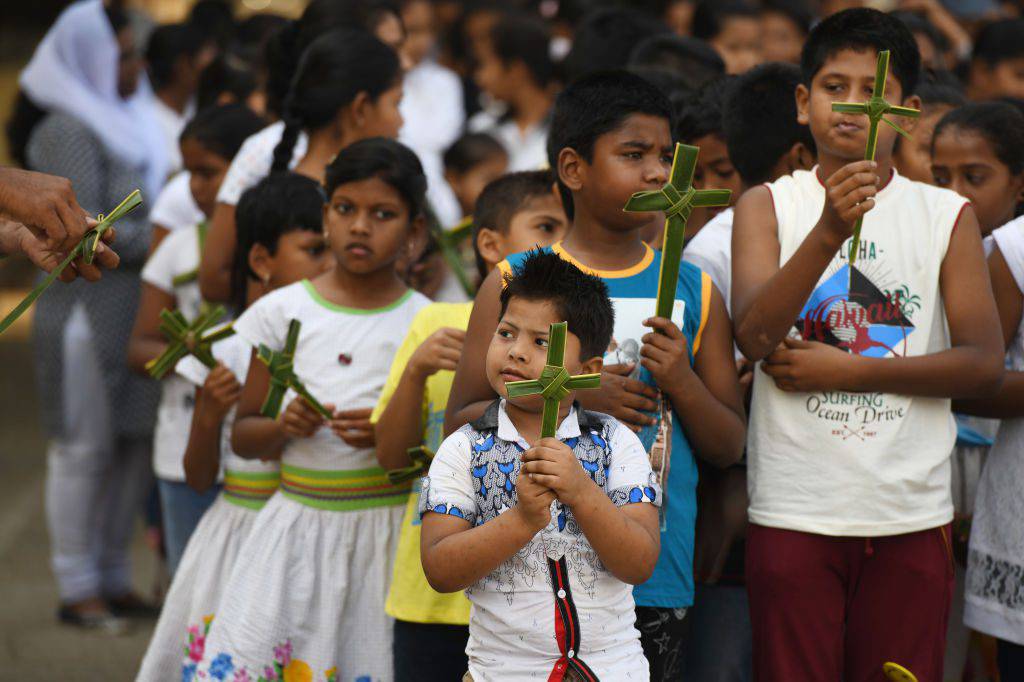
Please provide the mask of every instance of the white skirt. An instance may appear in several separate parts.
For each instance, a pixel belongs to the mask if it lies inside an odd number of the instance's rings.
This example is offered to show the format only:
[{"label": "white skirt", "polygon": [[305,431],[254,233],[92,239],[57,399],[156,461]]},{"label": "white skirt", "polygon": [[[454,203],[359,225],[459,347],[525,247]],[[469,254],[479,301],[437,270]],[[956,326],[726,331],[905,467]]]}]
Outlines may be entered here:
[{"label": "white skirt", "polygon": [[182,680],[184,670],[196,665],[202,658],[206,635],[239,553],[257,517],[258,511],[229,502],[222,493],[201,519],[187,545],[136,679],[137,682],[161,682]]},{"label": "white skirt", "polygon": [[305,682],[391,682],[393,621],[384,609],[405,504],[354,511],[327,511],[308,506],[277,493],[259,514],[237,561],[205,643],[204,659],[199,667],[208,680],[240,680],[255,682],[260,678],[298,680]]}]

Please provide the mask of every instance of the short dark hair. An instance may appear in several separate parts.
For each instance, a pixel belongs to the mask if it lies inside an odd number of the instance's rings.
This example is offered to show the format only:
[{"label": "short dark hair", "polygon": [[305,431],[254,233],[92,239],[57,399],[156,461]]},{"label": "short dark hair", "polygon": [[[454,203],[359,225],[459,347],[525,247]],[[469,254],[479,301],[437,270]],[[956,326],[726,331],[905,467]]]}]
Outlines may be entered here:
[{"label": "short dark hair", "polygon": [[496,156],[503,156],[508,157],[508,153],[498,140],[488,133],[466,133],[456,140],[443,154],[443,163],[445,170],[460,174],[466,173],[476,166]]},{"label": "short dark hair", "polygon": [[925,36],[935,47],[938,52],[946,52],[949,48],[949,42],[942,33],[933,23],[923,16],[915,12],[909,11],[897,11],[889,14],[898,19],[905,24],[912,34],[920,34]]},{"label": "short dark hair", "polygon": [[[593,73],[572,83],[561,92],[555,102],[547,144],[548,161],[551,169],[557,169],[559,153],[565,148],[572,148],[587,161],[592,161],[595,142],[600,136],[619,128],[628,117],[635,114],[645,114],[663,118],[671,125],[673,120],[672,104],[658,88],[639,76],[622,70]],[[559,178],[558,184],[567,216],[573,218],[572,195]]]},{"label": "short dark hair", "polygon": [[1024,56],[1024,18],[995,20],[983,26],[976,37],[972,54],[972,61],[979,60],[991,67],[1001,62]]},{"label": "short dark hair", "polygon": [[715,135],[724,139],[723,124],[723,112],[726,89],[736,76],[722,76],[705,84],[700,90],[684,107],[676,123],[675,132],[676,139],[691,144],[697,139],[709,135]]},{"label": "short dark hair", "polygon": [[710,40],[717,36],[723,29],[726,21],[731,18],[740,17],[757,19],[758,15],[757,9],[749,3],[742,0],[700,0],[697,4],[694,12],[692,24],[692,33],[694,37],[704,40]]},{"label": "short dark hair", "polygon": [[631,53],[629,61],[630,67],[658,67],[666,69],[676,74],[682,79],[689,90],[696,91],[708,81],[725,74],[725,64],[720,55],[704,41],[696,38],[679,36],[674,34],[659,34],[647,38],[638,43]]},{"label": "short dark hair", "polygon": [[242,194],[237,205],[236,216],[238,244],[235,253],[231,284],[233,301],[240,311],[244,306],[247,281],[256,277],[249,267],[249,253],[254,245],[261,244],[273,255],[276,251],[281,235],[295,231],[322,232],[322,209],[324,202],[323,190],[317,182],[305,176],[289,172],[271,174]]},{"label": "short dark hair", "polygon": [[815,19],[814,12],[805,0],[764,0],[761,4],[761,14],[772,13],[781,15],[789,19],[806,36],[810,31]]},{"label": "short dark hair", "polygon": [[192,24],[181,23],[161,25],[154,29],[149,38],[145,53],[149,75],[154,87],[159,89],[169,84],[173,78],[175,66],[180,58],[193,59],[208,42],[208,38],[202,31]]},{"label": "short dark hair", "polygon": [[924,72],[914,93],[920,97],[923,105],[943,104],[953,106],[961,106],[967,102],[962,83],[951,73],[947,71],[933,71],[929,70]]},{"label": "short dark hair", "polygon": [[427,180],[418,157],[406,146],[392,139],[379,137],[360,140],[342,149],[326,168],[325,177],[325,188],[328,199],[340,185],[377,177],[396,190],[406,204],[411,218],[427,215],[426,189]]},{"label": "short dark hair", "polygon": [[[473,213],[473,233],[472,238],[475,246],[479,231],[483,228],[491,229],[503,234],[507,234],[514,216],[522,210],[527,202],[536,197],[543,196],[553,196],[554,175],[551,170],[540,170],[511,173],[490,182],[479,195]],[[477,268],[481,277],[486,276],[486,264],[478,252],[474,248]]]},{"label": "short dark hair", "polygon": [[949,128],[955,128],[976,133],[988,141],[998,159],[1015,175],[1024,172],[1024,115],[1015,105],[1005,102],[993,101],[991,102],[969,103],[946,113],[937,124],[932,139],[932,153],[934,154],[935,142],[943,131]]},{"label": "short dark hair", "polygon": [[200,111],[216,104],[222,96],[227,95],[235,102],[245,102],[259,87],[258,75],[252,65],[240,56],[232,52],[222,52],[200,74],[196,96],[196,108]]},{"label": "short dark hair", "polygon": [[584,17],[575,31],[572,47],[561,64],[567,83],[595,72],[626,67],[634,46],[649,36],[669,32],[669,27],[652,15],[632,7],[605,7],[591,11]]},{"label": "short dark hair", "polygon": [[781,158],[795,143],[800,142],[813,152],[816,146],[807,125],[798,124],[794,93],[801,80],[800,68],[791,64],[769,63],[760,65],[737,77],[728,85],[723,106],[723,130],[731,162],[745,184],[750,186],[769,181],[772,170]]},{"label": "short dark hair", "polygon": [[921,67],[920,53],[913,35],[903,22],[877,10],[865,8],[855,8],[833,14],[814,27],[804,45],[801,57],[801,69],[804,83],[809,86],[813,78],[829,58],[844,49],[861,50],[890,50],[890,75],[899,81],[904,98],[915,92]]},{"label": "short dark hair", "polygon": [[559,317],[567,323],[568,330],[581,341],[581,360],[603,356],[611,341],[614,324],[614,312],[607,286],[599,277],[585,273],[574,265],[554,253],[537,250],[530,253],[505,279],[505,284],[500,297],[501,306],[500,316],[504,315],[511,299],[518,298],[530,301],[545,301],[553,304]]},{"label": "short dark hair", "polygon": [[261,130],[266,124],[265,120],[241,102],[205,108],[188,122],[180,135],[180,140],[195,139],[206,149],[229,161],[234,157],[247,138]]},{"label": "short dark hair", "polygon": [[550,33],[545,24],[538,19],[520,14],[510,14],[502,17],[492,28],[490,34],[491,48],[498,60],[507,66],[518,61],[524,64],[535,82],[542,87],[546,87],[555,77],[555,66],[550,55]]}]

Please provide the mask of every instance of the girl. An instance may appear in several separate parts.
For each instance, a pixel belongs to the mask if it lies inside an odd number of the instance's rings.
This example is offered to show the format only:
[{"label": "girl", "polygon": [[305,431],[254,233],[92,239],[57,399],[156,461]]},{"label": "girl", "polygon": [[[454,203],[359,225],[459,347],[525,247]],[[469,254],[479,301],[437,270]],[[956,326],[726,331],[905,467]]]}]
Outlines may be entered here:
[{"label": "girl", "polygon": [[446,150],[443,157],[445,178],[457,197],[464,217],[472,215],[478,196],[489,183],[505,174],[508,168],[509,157],[503,146],[493,137],[486,133],[466,133]]},{"label": "girl", "polygon": [[260,513],[242,550],[206,642],[202,672],[212,677],[229,671],[254,678],[267,672],[288,679],[391,679],[391,624],[383,609],[408,485],[391,485],[375,459],[373,433],[366,409],[376,403],[395,352],[415,314],[428,300],[406,288],[395,272],[395,262],[424,225],[425,177],[416,155],[395,141],[371,138],[344,149],[327,169],[324,230],[337,264],[328,273],[277,290],[254,304],[235,324],[236,331],[248,344],[281,350],[292,318],[303,324],[294,356],[294,372],[334,416],[328,423],[301,398],[292,398],[278,420],[259,415],[271,378],[264,363],[251,361],[232,436],[232,448],[244,457],[267,458],[282,450],[281,488]]},{"label": "girl", "polygon": [[282,120],[268,127],[249,140],[233,164],[218,198],[210,236],[211,247],[202,263],[200,283],[208,300],[226,300],[229,294],[230,268],[234,252],[235,234],[234,208],[240,194],[272,170],[292,170],[321,181],[327,164],[341,149],[355,141],[376,136],[396,138],[403,122],[398,107],[402,94],[402,73],[399,58],[394,50],[366,31],[347,29],[324,34],[312,42],[301,58],[282,112]]},{"label": "girl", "polygon": [[[229,447],[230,431],[234,418],[234,406],[242,389],[236,378],[247,376],[251,348],[237,334],[214,345],[211,351],[220,364],[211,371],[191,355],[178,362],[177,372],[195,387],[195,406],[184,463],[187,484],[201,494],[215,483],[223,455],[225,488],[200,522],[186,548],[137,677],[137,682],[188,678],[202,656],[204,638],[243,541],[247,537],[257,513],[278,485],[278,462],[241,459]],[[269,291],[324,272],[330,265],[322,234],[322,194],[314,180],[293,174],[281,174],[267,178],[243,194],[238,210],[240,243],[235,268],[237,282],[255,281],[251,301]]]},{"label": "girl", "polygon": [[[188,321],[197,317],[202,301],[195,277],[206,232],[205,221],[189,229],[179,229],[163,240],[142,270],[142,290],[139,307],[127,351],[128,364],[134,370],[145,375],[147,362],[163,353],[168,343],[159,330],[162,309],[179,309]],[[153,468],[157,478],[163,521],[168,566],[172,577],[190,535],[203,513],[216,497],[216,489],[201,494],[187,487],[181,458],[186,446],[193,405],[193,388],[186,380],[171,373],[163,379],[153,450]],[[244,105],[236,104],[205,110],[190,122],[181,135],[180,144],[185,165],[190,174],[190,189],[196,203],[206,216],[212,212],[214,199],[232,158],[248,135],[260,129],[263,120]]]}]

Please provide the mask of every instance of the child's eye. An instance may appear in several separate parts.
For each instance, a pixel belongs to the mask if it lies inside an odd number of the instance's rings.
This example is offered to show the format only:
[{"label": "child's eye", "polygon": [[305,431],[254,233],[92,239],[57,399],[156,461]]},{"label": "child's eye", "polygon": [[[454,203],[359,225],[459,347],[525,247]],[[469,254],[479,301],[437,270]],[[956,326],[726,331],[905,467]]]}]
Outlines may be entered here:
[{"label": "child's eye", "polygon": [[512,338],[512,331],[505,329],[498,329],[496,332],[499,337],[506,339]]},{"label": "child's eye", "polygon": [[837,83],[827,83],[823,86],[826,91],[831,92],[837,92],[841,90],[842,86]]},{"label": "child's eye", "polygon": [[625,158],[632,160],[637,160],[637,161],[642,159],[642,152],[632,151],[634,152],[627,152],[624,154]]},{"label": "child's eye", "polygon": [[976,186],[983,184],[985,182],[986,178],[985,174],[981,173],[967,173],[966,178],[969,184]]},{"label": "child's eye", "polygon": [[333,206],[333,209],[340,215],[347,215],[351,213],[354,209],[351,204],[343,203],[338,203]]},{"label": "child's eye", "polygon": [[940,174],[933,171],[933,178],[936,185],[941,187],[945,187],[949,185],[949,178],[943,174]]},{"label": "child's eye", "polygon": [[548,345],[548,340],[545,338],[536,338],[535,342],[537,346],[546,348]]},{"label": "child's eye", "polygon": [[394,219],[397,215],[397,213],[393,211],[385,209],[380,209],[375,211],[374,215],[377,220],[384,221]]},{"label": "child's eye", "polygon": [[548,234],[550,234],[554,232],[556,228],[554,224],[546,222],[536,225],[537,229]]},{"label": "child's eye", "polygon": [[326,250],[326,245],[322,243],[317,245],[309,247],[305,250],[312,256],[316,257],[322,255]]}]

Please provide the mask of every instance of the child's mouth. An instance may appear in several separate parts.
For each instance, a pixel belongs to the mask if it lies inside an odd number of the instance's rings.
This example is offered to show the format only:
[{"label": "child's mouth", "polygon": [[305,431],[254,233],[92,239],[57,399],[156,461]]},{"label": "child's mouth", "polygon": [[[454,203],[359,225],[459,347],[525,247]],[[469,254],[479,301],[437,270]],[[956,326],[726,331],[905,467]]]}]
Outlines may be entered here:
[{"label": "child's mouth", "polygon": [[855,123],[847,121],[841,121],[834,126],[840,134],[847,135],[852,135],[856,134],[861,130],[861,126]]},{"label": "child's mouth", "polygon": [[529,378],[517,370],[510,368],[503,368],[501,372],[501,377],[504,382],[510,382],[526,380]]},{"label": "child's mouth", "polygon": [[372,254],[372,250],[368,247],[362,244],[351,244],[345,247],[345,251],[358,258],[364,258],[368,257]]}]

